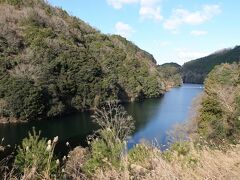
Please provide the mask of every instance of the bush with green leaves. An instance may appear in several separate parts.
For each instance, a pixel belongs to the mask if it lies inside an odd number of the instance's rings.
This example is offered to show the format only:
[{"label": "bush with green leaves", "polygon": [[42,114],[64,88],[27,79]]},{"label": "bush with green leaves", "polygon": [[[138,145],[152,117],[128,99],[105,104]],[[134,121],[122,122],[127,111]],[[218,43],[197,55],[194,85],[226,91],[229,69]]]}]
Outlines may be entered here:
[{"label": "bush with green leaves", "polygon": [[151,148],[149,145],[141,144],[137,144],[136,146],[129,150],[128,155],[128,160],[130,163],[131,164],[140,164],[138,165],[144,164],[147,159],[148,161],[151,155],[150,147]]},{"label": "bush with green leaves", "polygon": [[131,133],[133,129],[133,121],[132,117],[127,114],[123,107],[116,102],[107,102],[106,105],[100,108],[96,109],[92,119],[102,128],[97,132],[97,137],[90,137],[89,141],[90,149],[90,156],[84,165],[83,169],[86,174],[90,175],[100,168],[107,169],[113,168],[120,169],[122,168],[122,158],[124,154],[124,151],[126,144],[125,142],[127,138]]},{"label": "bush with green leaves", "polygon": [[46,178],[57,177],[57,175],[59,168],[59,160],[57,160],[54,156],[54,149],[56,144],[58,140],[58,137],[54,137],[53,141],[45,139],[40,137],[40,133],[41,132],[37,133],[34,128],[32,132],[33,133],[29,132],[28,138],[23,139],[22,143],[18,148],[17,153],[14,164],[14,169],[22,175],[19,176],[25,177],[29,177],[36,179],[41,179]]},{"label": "bush with green leaves", "polygon": [[104,169],[109,169],[113,168],[120,169],[121,167],[121,158],[124,147],[124,143],[120,141],[116,142],[115,137],[115,132],[109,129],[104,129],[106,130],[101,130],[98,138],[94,139],[90,144],[91,153],[90,157],[86,162],[83,167],[83,170],[86,174],[91,175],[99,168]]},{"label": "bush with green leaves", "polygon": [[197,152],[199,149],[199,147],[195,146],[195,144],[193,142],[189,141],[179,141],[181,142],[176,142],[171,145],[170,148],[162,153],[162,157],[169,162],[173,163],[181,163],[179,164],[183,167],[195,167],[199,162],[199,158],[197,154]]}]

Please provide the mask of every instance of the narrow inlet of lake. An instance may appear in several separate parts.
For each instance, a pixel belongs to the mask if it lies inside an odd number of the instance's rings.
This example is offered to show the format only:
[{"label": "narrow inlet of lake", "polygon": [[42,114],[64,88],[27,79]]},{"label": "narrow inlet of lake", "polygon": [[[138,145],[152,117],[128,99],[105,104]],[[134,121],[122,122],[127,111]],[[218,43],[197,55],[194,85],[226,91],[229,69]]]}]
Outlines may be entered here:
[{"label": "narrow inlet of lake", "polygon": [[[161,145],[167,144],[167,133],[173,128],[175,124],[184,122],[188,118],[193,100],[203,91],[203,85],[193,84],[184,84],[183,86],[172,89],[160,98],[154,99],[147,99],[141,102],[136,102],[124,104],[125,107],[128,113],[133,116],[135,123],[135,129],[128,143],[129,148],[130,147],[144,139],[150,142],[157,142]],[[26,137],[33,126],[38,132],[40,129],[42,137],[52,138],[59,135],[60,142],[58,146],[58,151],[62,153],[67,151],[65,143],[69,141],[72,147],[79,145],[86,146],[86,137],[91,134],[97,127],[91,120],[89,111],[71,115],[54,120],[34,122],[23,124],[8,124],[0,125],[0,138],[4,138],[6,144],[10,144],[12,146],[20,143],[22,139]]]}]

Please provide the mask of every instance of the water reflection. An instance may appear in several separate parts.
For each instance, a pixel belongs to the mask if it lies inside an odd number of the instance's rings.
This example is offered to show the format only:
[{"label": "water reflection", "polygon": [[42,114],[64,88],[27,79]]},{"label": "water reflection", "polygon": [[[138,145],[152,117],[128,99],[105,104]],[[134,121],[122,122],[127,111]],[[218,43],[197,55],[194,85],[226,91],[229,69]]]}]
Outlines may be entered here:
[{"label": "water reflection", "polygon": [[[184,86],[173,89],[160,98],[156,99],[150,99],[139,102],[129,103],[124,105],[129,114],[134,118],[136,127],[128,146],[131,147],[136,143],[140,143],[141,139],[145,139],[151,142],[156,139],[161,144],[167,143],[167,132],[171,129],[174,124],[183,122],[187,118],[192,101],[202,90],[202,85],[185,84]],[[59,135],[60,141],[58,146],[59,152],[64,151],[66,141],[69,141],[73,146],[78,145],[86,146],[86,136],[90,134],[98,127],[91,121],[89,112],[85,112],[83,113],[79,113],[65,117],[60,118],[57,120],[45,121],[23,124],[14,124],[0,125],[0,138],[4,137],[7,143],[12,145],[17,144],[25,137],[26,137],[28,132],[34,125],[37,130],[42,130],[42,137],[52,138]]]}]

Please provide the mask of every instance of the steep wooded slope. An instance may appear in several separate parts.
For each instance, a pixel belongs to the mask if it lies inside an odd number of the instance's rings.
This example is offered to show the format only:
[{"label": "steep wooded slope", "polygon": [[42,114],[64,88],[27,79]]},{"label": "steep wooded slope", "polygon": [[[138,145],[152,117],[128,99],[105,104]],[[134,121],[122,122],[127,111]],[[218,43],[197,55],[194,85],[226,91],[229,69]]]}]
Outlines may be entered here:
[{"label": "steep wooded slope", "polygon": [[105,35],[101,33],[76,17],[69,16],[64,10],[52,7],[41,0],[0,0],[0,116],[2,120],[35,120],[57,116],[67,112],[78,110],[89,109],[108,99],[117,99],[123,101],[135,100],[143,98],[159,97],[165,90],[164,80],[160,75],[157,69],[155,60],[152,55],[140,49],[134,44],[119,36],[115,35]]},{"label": "steep wooded slope", "polygon": [[209,74],[205,82],[204,98],[203,98],[198,125],[198,130],[201,136],[207,139],[220,144],[228,141],[232,143],[238,143],[240,135],[240,72],[240,64],[235,63],[231,64],[224,64],[216,66]]},{"label": "steep wooded slope", "polygon": [[223,63],[228,63],[239,62],[240,60],[240,46],[236,46],[236,47],[232,49],[228,49],[222,50],[205,57],[199,59],[193,60],[188,62],[183,65],[183,81],[186,83],[203,83],[207,75],[215,66],[220,64]]}]

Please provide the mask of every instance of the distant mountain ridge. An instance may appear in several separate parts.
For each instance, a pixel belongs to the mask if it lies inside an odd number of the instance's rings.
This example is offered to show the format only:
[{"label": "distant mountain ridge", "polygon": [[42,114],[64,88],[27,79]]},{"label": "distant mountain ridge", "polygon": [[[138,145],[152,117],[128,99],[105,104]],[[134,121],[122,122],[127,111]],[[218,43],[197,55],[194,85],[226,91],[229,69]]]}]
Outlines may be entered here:
[{"label": "distant mountain ridge", "polygon": [[165,63],[158,66],[166,67],[170,67],[181,68],[181,65],[178,64],[173,62],[169,62],[171,63]]},{"label": "distant mountain ridge", "polygon": [[216,52],[208,56],[194,60],[190,61],[186,63],[182,66],[183,78],[183,82],[186,83],[203,83],[205,79],[208,74],[215,66],[220,64],[223,63],[228,63],[239,62],[240,60],[240,46],[237,46],[231,49],[224,49]]}]

